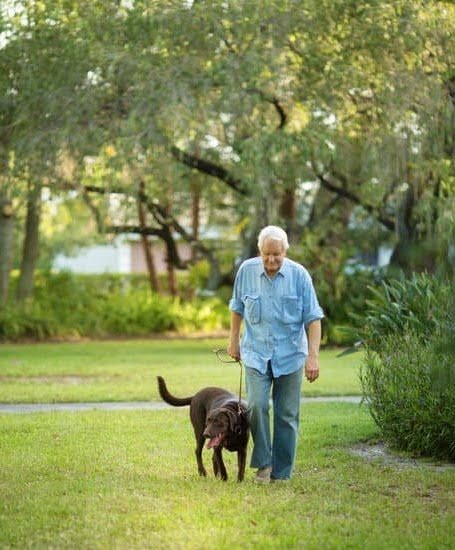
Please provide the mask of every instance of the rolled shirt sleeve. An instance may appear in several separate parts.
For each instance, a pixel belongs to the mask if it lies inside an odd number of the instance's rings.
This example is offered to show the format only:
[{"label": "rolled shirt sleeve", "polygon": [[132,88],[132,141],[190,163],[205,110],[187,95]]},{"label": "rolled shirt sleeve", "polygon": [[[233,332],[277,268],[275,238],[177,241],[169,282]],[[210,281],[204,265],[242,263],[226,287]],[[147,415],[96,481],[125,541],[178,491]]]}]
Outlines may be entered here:
[{"label": "rolled shirt sleeve", "polygon": [[232,297],[229,303],[229,309],[234,312],[237,313],[243,317],[244,310],[244,306],[241,300]]},{"label": "rolled shirt sleeve", "polygon": [[304,305],[303,310],[303,322],[305,326],[316,320],[321,320],[324,316],[323,310],[319,304],[315,289],[312,281],[311,277],[305,269],[304,274],[304,279],[303,302]]}]

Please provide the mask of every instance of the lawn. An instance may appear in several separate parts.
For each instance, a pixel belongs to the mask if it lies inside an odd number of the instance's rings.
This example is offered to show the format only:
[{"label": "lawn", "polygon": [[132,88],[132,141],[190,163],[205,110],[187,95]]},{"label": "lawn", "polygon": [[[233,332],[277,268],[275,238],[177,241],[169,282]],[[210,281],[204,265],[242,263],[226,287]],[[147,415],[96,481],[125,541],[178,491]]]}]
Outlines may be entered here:
[{"label": "lawn", "polygon": [[[302,425],[295,476],[289,484],[254,485],[250,469],[243,484],[236,483],[234,455],[225,452],[229,478],[226,484],[212,477],[201,479],[196,472],[193,438],[186,409],[120,412],[100,411],[0,416],[2,447],[0,457],[0,548],[113,548],[124,549],[147,548],[212,549],[249,548],[266,549],[299,548],[305,549],[452,548],[455,537],[454,504],[455,476],[453,470],[436,470],[429,465],[397,467],[378,460],[370,462],[350,453],[351,445],[376,433],[365,406],[342,403],[307,403],[302,406]],[[206,465],[210,466],[210,451],[204,451]]]},{"label": "lawn", "polygon": [[[245,483],[236,483],[235,455],[224,452],[229,478],[226,484],[212,477],[209,450],[203,453],[210,476],[204,480],[197,475],[193,436],[187,409],[63,412],[0,415],[0,548],[162,549],[310,549],[455,548],[455,467],[406,460],[395,462],[379,458],[370,461],[351,452],[358,443],[371,441],[379,436],[365,404],[304,402],[295,473],[290,483],[258,486],[252,482],[253,472],[248,469]],[[1,401],[20,402],[139,400],[157,399],[155,375],[164,374],[172,391],[187,394],[209,383],[238,389],[238,365],[222,365],[210,351],[225,341],[163,341],[109,342],[0,346]],[[361,354],[337,357],[339,351],[324,351],[321,355],[322,377],[317,383],[304,385],[304,395],[359,394],[357,375]]]},{"label": "lawn", "polygon": [[[7,403],[59,402],[134,401],[158,400],[156,375],[164,376],[172,392],[190,394],[207,385],[220,385],[238,393],[240,372],[237,364],[222,364],[212,350],[216,348],[226,348],[226,340],[156,340],[17,345],[0,345],[0,402]],[[337,395],[360,395],[358,372],[361,359],[361,353],[338,357],[339,350],[324,350],[321,354],[321,375],[319,380],[312,384],[304,384],[304,396]]]}]

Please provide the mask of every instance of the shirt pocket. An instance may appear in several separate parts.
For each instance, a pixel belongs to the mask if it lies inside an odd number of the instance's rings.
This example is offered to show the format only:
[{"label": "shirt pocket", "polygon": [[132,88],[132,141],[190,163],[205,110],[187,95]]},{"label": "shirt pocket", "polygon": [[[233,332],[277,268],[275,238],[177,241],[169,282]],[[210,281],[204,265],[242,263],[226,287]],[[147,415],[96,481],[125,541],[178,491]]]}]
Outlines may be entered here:
[{"label": "shirt pocket", "polygon": [[261,310],[260,297],[256,295],[245,295],[244,298],[245,314],[245,319],[252,324],[256,324],[260,323],[261,317]]},{"label": "shirt pocket", "polygon": [[292,296],[282,296],[282,320],[284,324],[289,324],[298,323],[302,321],[302,298],[296,296]]}]

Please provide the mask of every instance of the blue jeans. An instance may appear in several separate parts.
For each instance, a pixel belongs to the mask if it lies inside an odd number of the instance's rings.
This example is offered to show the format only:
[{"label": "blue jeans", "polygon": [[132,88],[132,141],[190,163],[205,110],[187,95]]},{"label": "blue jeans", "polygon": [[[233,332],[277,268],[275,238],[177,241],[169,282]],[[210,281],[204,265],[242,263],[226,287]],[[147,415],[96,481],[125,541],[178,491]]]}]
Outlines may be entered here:
[{"label": "blue jeans", "polygon": [[[252,368],[246,368],[246,385],[250,425],[254,445],[251,460],[251,467],[260,469],[272,466],[271,479],[290,479],[293,468],[298,436],[301,390],[303,368],[288,375],[273,378],[270,362],[267,371],[264,375]],[[269,405],[271,388],[272,390],[273,414],[273,442],[271,439]]]}]

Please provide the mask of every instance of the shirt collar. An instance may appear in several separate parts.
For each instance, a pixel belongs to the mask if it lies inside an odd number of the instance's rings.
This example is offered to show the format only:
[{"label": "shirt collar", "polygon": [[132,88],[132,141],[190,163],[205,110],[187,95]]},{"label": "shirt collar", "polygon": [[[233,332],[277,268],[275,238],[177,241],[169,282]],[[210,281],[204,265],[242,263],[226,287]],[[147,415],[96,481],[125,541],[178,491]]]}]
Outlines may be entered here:
[{"label": "shirt collar", "polygon": [[[275,277],[277,276],[281,276],[284,277],[287,271],[287,265],[286,258],[284,258],[284,260],[280,268]],[[261,266],[262,270],[261,275],[270,278],[267,274],[264,268],[264,266],[262,260],[261,261]]]}]

